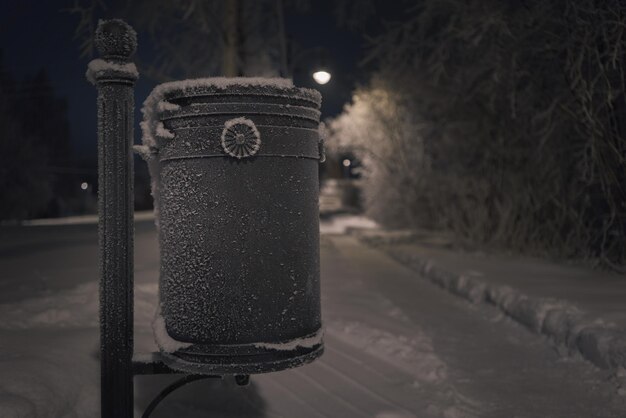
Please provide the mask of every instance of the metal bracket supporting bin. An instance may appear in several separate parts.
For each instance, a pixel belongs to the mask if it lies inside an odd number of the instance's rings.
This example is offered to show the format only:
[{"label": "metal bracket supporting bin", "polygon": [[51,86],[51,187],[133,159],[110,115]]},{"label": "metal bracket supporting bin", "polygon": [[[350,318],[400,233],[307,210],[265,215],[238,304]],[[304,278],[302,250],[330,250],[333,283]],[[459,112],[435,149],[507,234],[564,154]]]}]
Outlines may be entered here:
[{"label": "metal bracket supporting bin", "polygon": [[[178,370],[173,369],[165,364],[160,353],[156,352],[146,355],[137,355],[133,358],[132,365],[133,375],[172,374],[182,374],[183,376],[166,387],[151,401],[142,414],[142,418],[148,418],[158,405],[162,401],[171,393],[187,384],[200,380],[209,379],[222,379],[222,376],[214,375],[192,374],[186,374]],[[250,375],[235,375],[235,382],[240,386],[245,386],[249,384]]]}]

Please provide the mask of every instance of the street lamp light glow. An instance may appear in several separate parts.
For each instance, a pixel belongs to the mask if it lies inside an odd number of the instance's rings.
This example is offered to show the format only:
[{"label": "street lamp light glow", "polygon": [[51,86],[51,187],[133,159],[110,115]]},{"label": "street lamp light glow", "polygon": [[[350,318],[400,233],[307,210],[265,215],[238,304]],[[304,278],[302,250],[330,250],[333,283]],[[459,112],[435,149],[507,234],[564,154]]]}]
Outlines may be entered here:
[{"label": "street lamp light glow", "polygon": [[344,159],[342,163],[344,167],[349,167],[351,165],[351,161],[348,159]]},{"label": "street lamp light glow", "polygon": [[321,85],[323,85],[329,82],[331,78],[331,74],[329,72],[322,70],[313,73],[313,77],[316,82]]},{"label": "street lamp light glow", "polygon": [[82,190],[87,190],[87,189],[89,186],[87,182],[82,182],[80,187],[81,187]]}]

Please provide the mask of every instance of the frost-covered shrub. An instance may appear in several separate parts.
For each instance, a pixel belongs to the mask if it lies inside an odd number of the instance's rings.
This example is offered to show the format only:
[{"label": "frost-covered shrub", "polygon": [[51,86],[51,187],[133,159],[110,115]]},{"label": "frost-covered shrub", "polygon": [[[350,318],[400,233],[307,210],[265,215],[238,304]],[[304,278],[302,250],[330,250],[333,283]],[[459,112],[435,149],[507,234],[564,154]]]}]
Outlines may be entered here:
[{"label": "frost-covered shrub", "polygon": [[[330,122],[327,144],[330,153],[337,153],[343,150],[354,152],[367,169],[363,173],[366,183],[363,195],[364,205],[369,215],[378,221],[388,225],[413,225],[420,220],[429,216],[424,212],[428,211],[417,193],[422,184],[422,177],[417,175],[426,163],[420,133],[420,123],[411,110],[411,96],[389,89],[383,78],[374,78],[370,87],[357,90],[354,95],[352,103],[348,105],[340,116]],[[421,217],[414,216],[415,212],[423,212]]]}]

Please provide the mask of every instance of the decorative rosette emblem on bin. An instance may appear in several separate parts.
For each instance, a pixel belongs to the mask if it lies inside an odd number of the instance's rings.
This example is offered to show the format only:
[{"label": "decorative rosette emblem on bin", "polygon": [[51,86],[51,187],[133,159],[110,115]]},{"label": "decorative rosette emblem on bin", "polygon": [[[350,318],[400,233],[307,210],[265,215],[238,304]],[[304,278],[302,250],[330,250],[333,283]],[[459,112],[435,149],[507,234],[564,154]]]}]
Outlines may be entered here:
[{"label": "decorative rosette emblem on bin", "polygon": [[229,155],[238,159],[254,156],[258,151],[261,145],[260,133],[252,121],[244,117],[240,117],[226,121],[221,137],[221,144],[225,152]]}]

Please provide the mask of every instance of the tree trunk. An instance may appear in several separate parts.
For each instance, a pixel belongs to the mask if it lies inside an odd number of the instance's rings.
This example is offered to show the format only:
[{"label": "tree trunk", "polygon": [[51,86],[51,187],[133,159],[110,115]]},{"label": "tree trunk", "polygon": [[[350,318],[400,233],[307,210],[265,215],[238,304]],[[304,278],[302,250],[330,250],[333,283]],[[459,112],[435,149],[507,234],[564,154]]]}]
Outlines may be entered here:
[{"label": "tree trunk", "polygon": [[292,74],[288,74],[287,63],[287,52],[286,39],[284,19],[284,9],[282,0],[276,0],[276,10],[278,23],[280,52],[280,73],[282,77],[286,77],[293,76]]},{"label": "tree trunk", "polygon": [[239,75],[238,61],[239,55],[239,41],[238,37],[239,21],[238,17],[239,13],[239,7],[238,0],[226,0],[224,12],[224,25],[225,39],[223,51],[222,74],[227,77],[235,77]]}]

